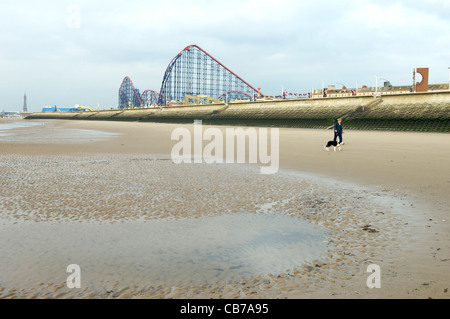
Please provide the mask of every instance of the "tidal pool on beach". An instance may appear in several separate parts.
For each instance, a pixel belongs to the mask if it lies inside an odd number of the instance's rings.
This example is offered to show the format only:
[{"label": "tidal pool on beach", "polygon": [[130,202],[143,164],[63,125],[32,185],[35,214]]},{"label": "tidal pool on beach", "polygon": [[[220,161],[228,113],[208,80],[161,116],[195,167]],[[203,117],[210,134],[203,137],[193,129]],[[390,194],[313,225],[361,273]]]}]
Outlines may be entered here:
[{"label": "tidal pool on beach", "polygon": [[121,134],[89,129],[76,129],[66,128],[56,125],[47,125],[49,123],[44,121],[40,122],[21,120],[17,121],[8,121],[0,124],[0,142],[11,143],[17,143],[21,144],[25,143],[38,144],[78,144],[88,142],[94,142],[103,141],[114,137]]},{"label": "tidal pool on beach", "polygon": [[7,286],[24,287],[36,285],[40,282],[62,282],[68,275],[65,270],[70,263],[80,265],[83,286],[100,289],[109,280],[119,280],[130,284],[149,285],[187,286],[201,283],[222,281],[231,282],[271,273],[282,273],[307,261],[312,261],[326,251],[325,234],[299,218],[272,214],[236,214],[192,219],[140,221],[107,224],[91,223],[21,223],[4,227],[0,235],[2,246],[0,252],[1,284]]},{"label": "tidal pool on beach", "polygon": [[28,128],[36,126],[43,125],[44,123],[45,122],[35,121],[13,120],[3,120],[5,121],[0,121],[0,131],[21,128]]}]

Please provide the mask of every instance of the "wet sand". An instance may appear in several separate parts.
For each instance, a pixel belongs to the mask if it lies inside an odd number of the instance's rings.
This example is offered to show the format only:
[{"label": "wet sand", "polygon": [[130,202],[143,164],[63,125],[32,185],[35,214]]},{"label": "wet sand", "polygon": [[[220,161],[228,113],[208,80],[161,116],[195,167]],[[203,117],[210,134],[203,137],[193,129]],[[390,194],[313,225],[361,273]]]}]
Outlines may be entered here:
[{"label": "wet sand", "polygon": [[[4,240],[0,252],[21,267],[0,272],[0,298],[377,298],[448,298],[450,282],[450,238],[448,212],[450,179],[448,134],[348,131],[344,135],[345,144],[340,152],[327,152],[322,148],[332,133],[326,130],[280,129],[280,172],[274,175],[261,175],[256,165],[206,164],[172,164],[169,153],[175,142],[170,140],[171,131],[179,126],[192,130],[192,125],[78,121],[38,121],[46,124],[9,130],[22,138],[6,135],[0,143],[2,198],[0,217]],[[72,262],[69,255],[55,253],[58,246],[46,227],[62,228],[72,224],[93,227],[92,232],[99,231],[103,226],[130,227],[125,238],[133,239],[133,224],[172,220],[189,223],[195,220],[245,214],[267,213],[301,219],[327,235],[327,252],[303,263],[298,262],[285,270],[236,278],[224,278],[219,266],[216,275],[199,281],[162,283],[156,281],[148,267],[151,261],[119,254],[99,255],[97,259],[81,251],[77,256],[84,256],[83,276],[90,284],[78,289],[69,289],[66,285],[67,272],[56,275],[59,268]],[[366,284],[367,266],[377,264],[381,269],[381,288],[369,289]],[[82,141],[73,142],[72,134],[90,132],[86,129],[110,133],[105,135],[85,134]],[[270,241],[258,256],[263,259],[273,248]],[[182,277],[183,267],[175,268],[173,274]],[[53,137],[40,142],[36,136],[47,137],[50,130]],[[53,260],[52,268],[42,261]],[[26,234],[32,234],[38,238],[27,238]],[[88,273],[97,274],[90,279]],[[252,250],[246,247],[248,256]]]}]

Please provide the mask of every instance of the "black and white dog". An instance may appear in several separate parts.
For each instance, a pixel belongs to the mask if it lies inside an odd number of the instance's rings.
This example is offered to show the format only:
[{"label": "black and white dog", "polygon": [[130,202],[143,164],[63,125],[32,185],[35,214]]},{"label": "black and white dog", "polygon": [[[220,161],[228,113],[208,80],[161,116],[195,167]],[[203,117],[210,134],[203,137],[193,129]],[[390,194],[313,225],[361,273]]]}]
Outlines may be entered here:
[{"label": "black and white dog", "polygon": [[334,150],[335,152],[337,148],[340,152],[341,146],[342,144],[343,146],[343,143],[339,143],[336,141],[328,141],[325,147],[324,145],[324,147],[328,152],[329,150],[329,149],[332,145],[334,148]]}]

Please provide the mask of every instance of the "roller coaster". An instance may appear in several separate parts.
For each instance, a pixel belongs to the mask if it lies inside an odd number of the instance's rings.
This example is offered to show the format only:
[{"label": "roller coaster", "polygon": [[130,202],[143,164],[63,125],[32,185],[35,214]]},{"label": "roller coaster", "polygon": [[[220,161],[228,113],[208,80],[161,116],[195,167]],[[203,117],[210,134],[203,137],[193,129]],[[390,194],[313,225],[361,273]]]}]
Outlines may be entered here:
[{"label": "roller coaster", "polygon": [[240,99],[248,99],[252,100],[261,95],[260,90],[253,87],[212,56],[197,45],[190,45],[185,48],[172,59],[165,71],[159,93],[153,90],[146,90],[139,94],[139,90],[135,88],[131,80],[127,75],[123,80],[119,89],[118,104],[120,109],[128,108],[158,106],[167,106],[177,102],[184,101],[186,96],[208,96],[212,98],[211,100]]},{"label": "roller coaster", "polygon": [[140,106],[142,105],[142,101],[140,96],[139,94],[139,90],[135,89],[134,85],[130,78],[127,75],[123,80],[119,90],[119,98],[118,96],[119,104],[119,108],[127,108],[131,107]]}]

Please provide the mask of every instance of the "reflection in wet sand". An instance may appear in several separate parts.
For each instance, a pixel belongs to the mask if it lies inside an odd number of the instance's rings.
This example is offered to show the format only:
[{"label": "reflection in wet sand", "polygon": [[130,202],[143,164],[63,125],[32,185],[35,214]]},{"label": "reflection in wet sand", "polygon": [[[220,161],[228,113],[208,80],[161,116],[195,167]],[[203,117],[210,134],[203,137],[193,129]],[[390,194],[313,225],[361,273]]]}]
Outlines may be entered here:
[{"label": "reflection in wet sand", "polygon": [[[9,121],[0,124],[0,141],[4,143],[13,143],[50,144],[79,144],[81,143],[102,141],[121,135],[117,133],[112,133],[98,130],[86,129],[78,129],[64,128],[60,126],[50,125],[45,122],[38,122],[22,120],[20,121]],[[28,128],[33,128],[32,130],[28,130]]]},{"label": "reflection in wet sand", "polygon": [[139,221],[107,224],[95,223],[23,223],[5,226],[0,236],[2,244],[0,263],[3,274],[7,274],[2,280],[3,285],[24,288],[44,282],[58,282],[68,276],[64,271],[69,264],[76,263],[81,267],[83,275],[83,285],[99,291],[106,280],[118,279],[131,284],[147,285],[186,286],[220,281],[231,282],[251,278],[268,273],[281,273],[305,262],[314,260],[326,251],[326,236],[311,225],[298,218],[281,215],[249,214],[237,214],[193,219]]}]

